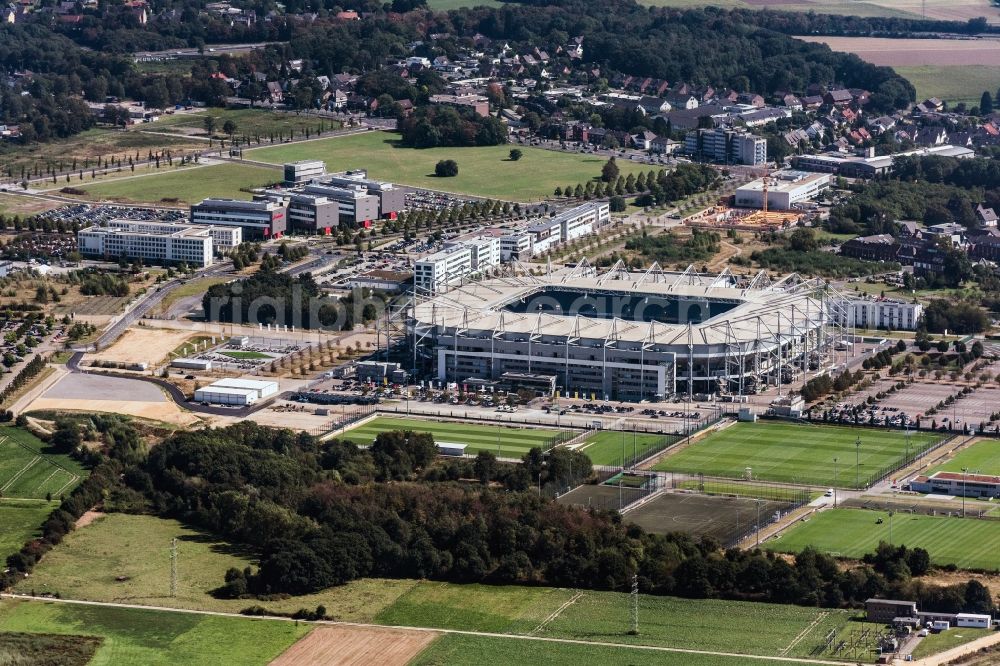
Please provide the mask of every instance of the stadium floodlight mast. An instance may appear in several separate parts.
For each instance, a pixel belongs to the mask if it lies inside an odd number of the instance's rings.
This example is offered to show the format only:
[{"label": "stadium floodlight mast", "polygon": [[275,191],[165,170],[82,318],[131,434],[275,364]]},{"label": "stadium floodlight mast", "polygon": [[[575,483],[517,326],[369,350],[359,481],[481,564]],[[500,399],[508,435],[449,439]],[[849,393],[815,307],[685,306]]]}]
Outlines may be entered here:
[{"label": "stadium floodlight mast", "polygon": [[889,527],[889,545],[892,546],[892,520],[894,513],[893,509],[888,511]]},{"label": "stadium floodlight mast", "polygon": [[966,467],[962,467],[963,477],[962,500],[962,517],[965,518],[966,516],[966,506],[967,484],[967,474],[970,468]]}]

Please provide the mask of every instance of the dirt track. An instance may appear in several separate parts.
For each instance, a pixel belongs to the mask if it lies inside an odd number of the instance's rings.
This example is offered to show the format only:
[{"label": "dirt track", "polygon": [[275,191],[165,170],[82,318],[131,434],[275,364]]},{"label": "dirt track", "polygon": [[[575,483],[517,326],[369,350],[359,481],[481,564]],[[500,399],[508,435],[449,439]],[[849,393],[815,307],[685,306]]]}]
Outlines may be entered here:
[{"label": "dirt track", "polygon": [[341,626],[317,627],[271,662],[271,666],[347,666],[377,664],[381,666],[404,666],[432,642],[439,635],[433,632]]},{"label": "dirt track", "polygon": [[151,365],[158,363],[165,358],[191,336],[189,332],[139,327],[135,327],[127,330],[111,347],[93,355],[88,355],[87,359],[97,359],[107,361],[130,363],[146,362]]}]

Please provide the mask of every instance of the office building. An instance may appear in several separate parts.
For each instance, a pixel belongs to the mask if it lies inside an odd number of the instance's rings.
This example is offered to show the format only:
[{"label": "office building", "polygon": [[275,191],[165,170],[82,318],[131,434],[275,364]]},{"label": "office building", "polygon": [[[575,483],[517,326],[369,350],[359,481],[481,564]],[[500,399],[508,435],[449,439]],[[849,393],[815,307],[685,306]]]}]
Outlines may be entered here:
[{"label": "office building", "polygon": [[185,263],[197,267],[210,266],[213,262],[213,241],[209,227],[177,224],[138,222],[130,225],[127,221],[116,221],[113,226],[94,226],[83,229],[78,233],[78,249],[81,255],[106,259],[138,259],[160,263]]},{"label": "office building", "polygon": [[717,128],[718,129],[697,129],[685,135],[685,152],[698,158],[728,164],[741,164],[755,166],[764,165],[767,161],[767,149],[766,139],[741,130]]},{"label": "office building", "polygon": [[190,208],[190,221],[195,224],[237,227],[241,228],[244,240],[253,240],[280,237],[287,231],[287,208],[284,202],[266,198],[250,201],[214,198],[208,198]]},{"label": "office building", "polygon": [[414,263],[414,283],[417,293],[421,295],[433,295],[446,291],[451,287],[462,283],[465,279],[481,274],[498,265],[500,261],[500,238],[485,236],[451,242],[442,249]]},{"label": "office building", "polygon": [[379,197],[369,194],[367,189],[362,185],[352,185],[344,187],[318,183],[310,183],[301,188],[301,193],[320,196],[324,197],[337,204],[338,221],[361,226],[370,226],[371,221],[379,218]]},{"label": "office building", "polygon": [[320,160],[303,160],[284,164],[284,180],[286,185],[290,187],[302,184],[323,176],[326,170],[325,163]]},{"label": "office building", "polygon": [[338,187],[353,187],[360,186],[364,187],[368,194],[378,198],[378,217],[385,218],[391,218],[406,207],[405,191],[391,183],[376,180],[368,178],[366,170],[352,170],[327,176],[322,179],[322,183]]},{"label": "office building", "polygon": [[842,326],[867,329],[910,330],[916,330],[922,313],[922,305],[918,303],[913,303],[881,298],[847,300],[843,302],[844,307],[836,311],[835,315]]},{"label": "office building", "polygon": [[175,222],[143,221],[129,220],[112,220],[107,223],[106,227],[129,230],[138,232],[161,233],[168,233],[172,230],[176,230],[180,226],[190,226],[207,229],[213,241],[213,250],[216,255],[225,255],[242,243],[242,230],[238,227],[220,227],[216,226],[202,227],[202,225],[187,225]]}]

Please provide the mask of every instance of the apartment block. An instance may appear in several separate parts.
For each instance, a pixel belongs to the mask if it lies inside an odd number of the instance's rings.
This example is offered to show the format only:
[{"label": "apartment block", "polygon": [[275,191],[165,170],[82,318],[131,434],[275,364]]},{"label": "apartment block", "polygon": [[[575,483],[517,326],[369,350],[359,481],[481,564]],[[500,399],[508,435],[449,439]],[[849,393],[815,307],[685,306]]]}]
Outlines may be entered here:
[{"label": "apartment block", "polygon": [[212,236],[209,227],[163,223],[159,224],[141,223],[129,225],[123,220],[112,226],[93,226],[81,230],[78,235],[78,250],[82,255],[107,259],[125,258],[131,260],[138,259],[160,263],[185,263],[197,267],[212,266],[214,253]]}]

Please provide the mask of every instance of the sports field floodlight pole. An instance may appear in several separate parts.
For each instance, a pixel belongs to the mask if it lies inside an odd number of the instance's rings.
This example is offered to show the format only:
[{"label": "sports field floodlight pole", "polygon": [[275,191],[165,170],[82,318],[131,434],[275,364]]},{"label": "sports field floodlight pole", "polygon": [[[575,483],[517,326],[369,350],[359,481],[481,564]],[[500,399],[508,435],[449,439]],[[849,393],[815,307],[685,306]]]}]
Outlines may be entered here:
[{"label": "sports field floodlight pole", "polygon": [[892,546],[892,520],[894,513],[892,510],[888,510],[889,528],[889,545]]},{"label": "sports field floodlight pole", "polygon": [[834,499],[834,508],[838,507],[837,506],[837,491],[839,484],[839,472],[838,457],[834,457],[833,461],[835,468],[835,472]]},{"label": "sports field floodlight pole", "polygon": [[760,510],[761,500],[757,498],[756,503],[757,520],[755,528],[756,534],[756,547],[759,548],[760,542]]},{"label": "sports field floodlight pole", "polygon": [[963,477],[963,481],[962,504],[962,518],[966,517],[966,505],[967,483],[967,479],[968,467],[962,467]]},{"label": "sports field floodlight pole", "polygon": [[861,441],[860,436],[858,436],[855,443],[856,449],[856,489],[860,489],[860,451]]}]

